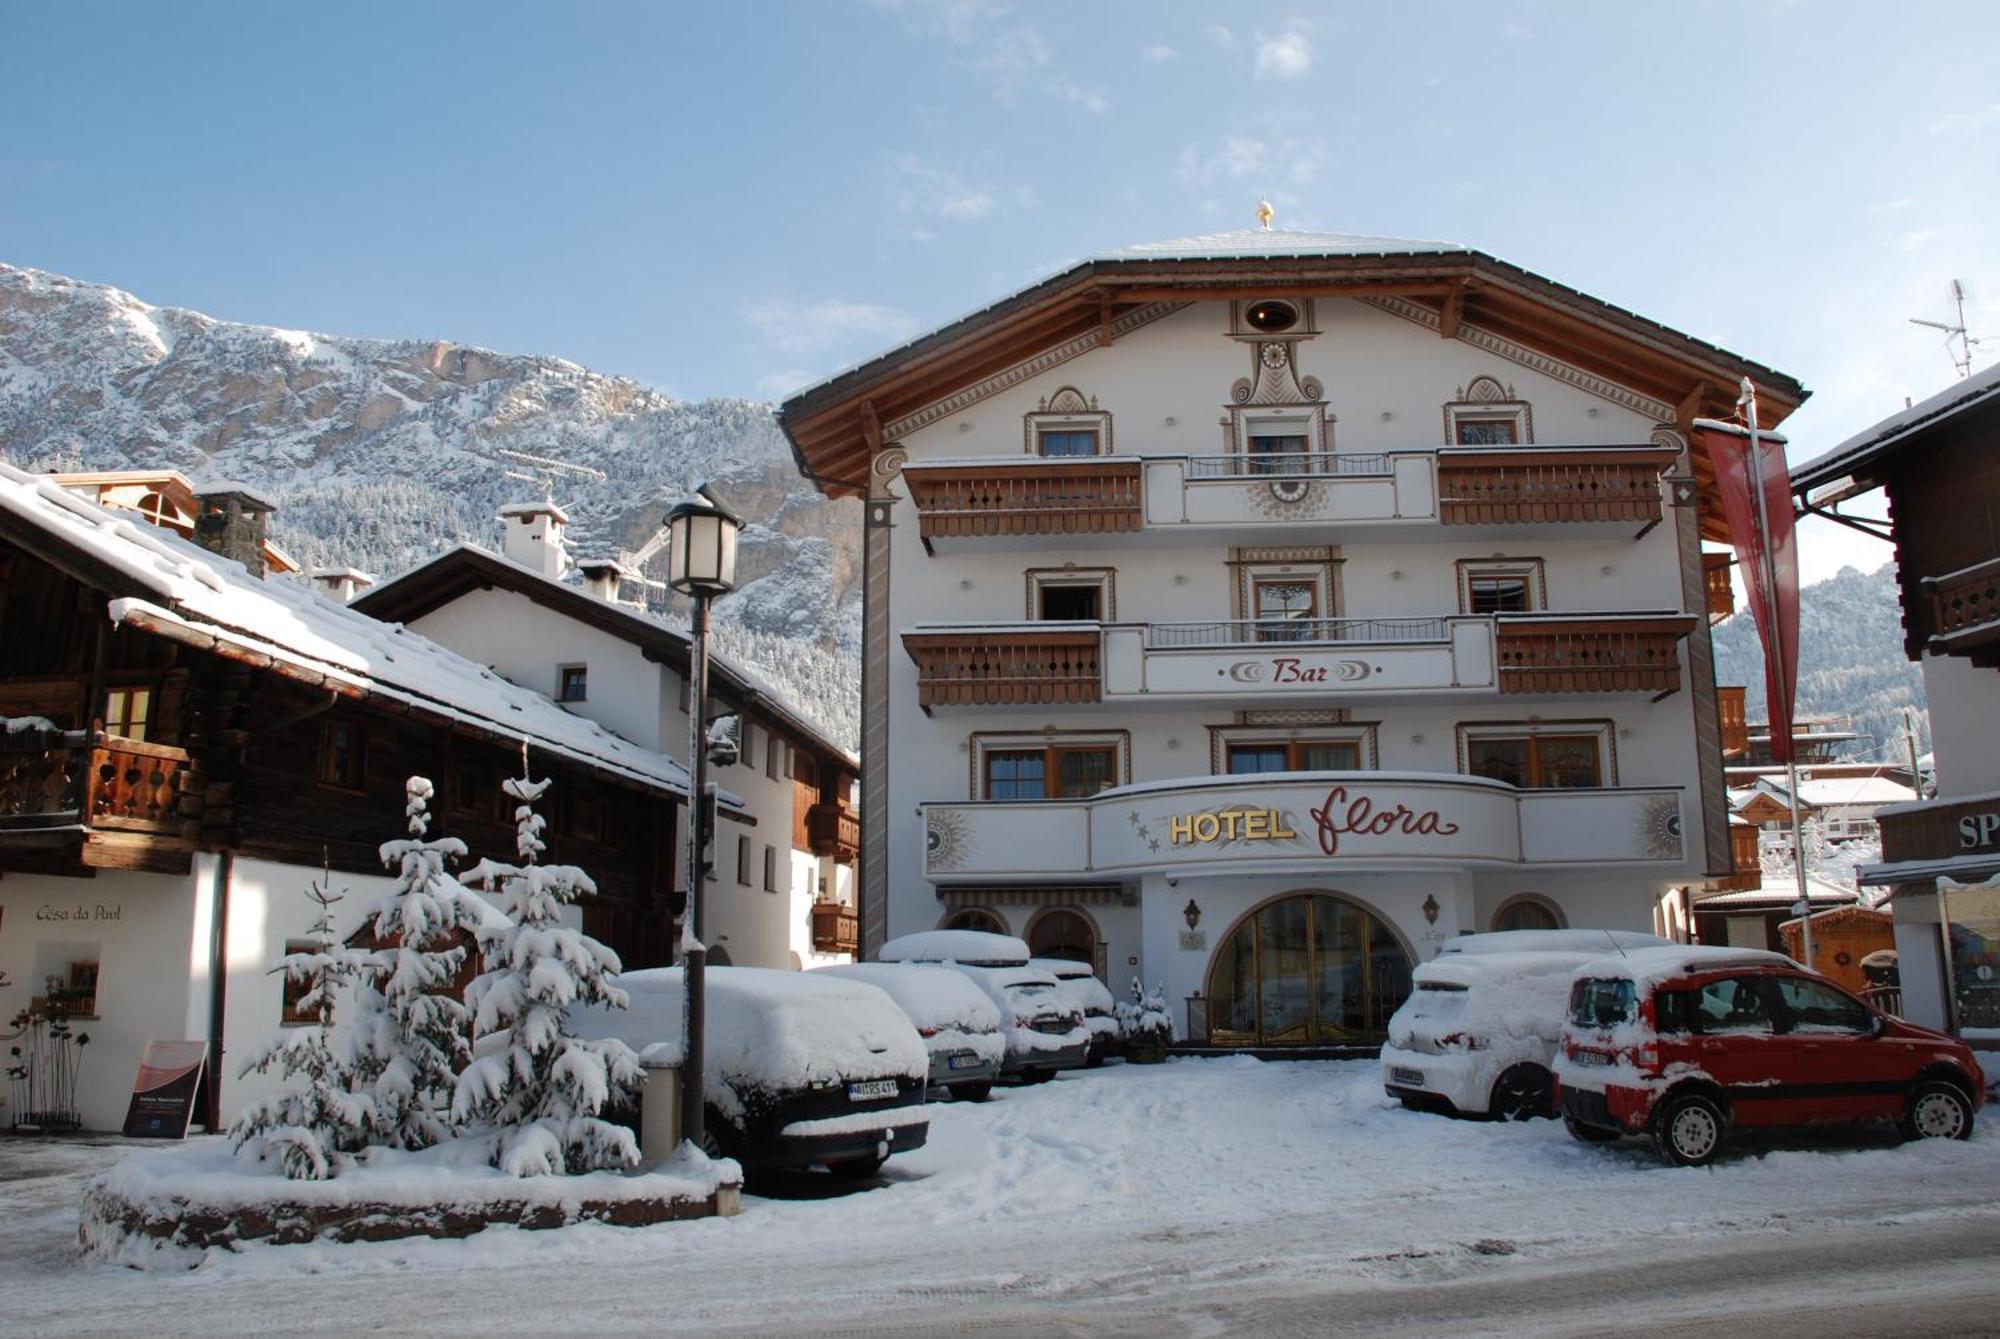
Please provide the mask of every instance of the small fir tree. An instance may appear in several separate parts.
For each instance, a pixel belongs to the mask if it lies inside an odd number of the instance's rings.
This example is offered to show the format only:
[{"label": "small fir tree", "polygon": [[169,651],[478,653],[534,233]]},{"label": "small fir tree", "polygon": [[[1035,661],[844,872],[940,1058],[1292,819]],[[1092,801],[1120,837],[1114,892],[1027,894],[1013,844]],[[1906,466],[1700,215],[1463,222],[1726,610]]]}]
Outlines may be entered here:
[{"label": "small fir tree", "polygon": [[635,1053],[622,1040],[582,1040],[570,1034],[566,1011],[577,1002],[624,1009],[628,997],[609,980],[621,967],[611,949],[559,922],[563,907],[596,887],[580,867],[539,864],[545,820],[533,808],[550,783],[530,779],[525,775],[505,781],[502,789],[517,802],[517,866],[486,861],[461,876],[464,882],[488,889],[507,920],[479,930],[480,948],[491,969],[474,980],[466,993],[478,1041],[475,1057],[459,1075],[452,1104],[453,1121],[486,1123],[494,1129],[493,1165],[519,1177],[634,1165],[640,1157],[631,1131],[598,1116],[609,1099],[632,1097],[642,1076]]},{"label": "small fir tree", "polygon": [[383,862],[399,871],[399,884],[377,904],[370,922],[377,947],[371,972],[357,990],[356,1054],[359,1076],[372,1097],[371,1142],[404,1149],[426,1148],[450,1134],[447,1118],[456,1072],[469,1056],[466,1006],[448,992],[467,955],[463,945],[442,946],[461,931],[476,931],[483,919],[475,900],[445,872],[445,861],[466,855],[464,844],[454,838],[426,840],[432,782],[414,775],[405,783],[409,838],[384,843],[379,850]]},{"label": "small fir tree", "polygon": [[325,872],[304,894],[320,911],[308,934],[311,948],[285,956],[275,970],[303,989],[293,1008],[308,1023],[287,1028],[240,1070],[242,1076],[275,1070],[287,1085],[283,1091],[258,1100],[244,1110],[229,1132],[235,1149],[250,1147],[259,1159],[275,1156],[288,1179],[324,1180],[335,1176],[348,1156],[366,1145],[373,1122],[373,1095],[357,1090],[357,1061],[351,1036],[334,1032],[334,995],[370,978],[376,955],[344,945],[335,934],[333,908],[344,896],[331,890],[330,870]]}]

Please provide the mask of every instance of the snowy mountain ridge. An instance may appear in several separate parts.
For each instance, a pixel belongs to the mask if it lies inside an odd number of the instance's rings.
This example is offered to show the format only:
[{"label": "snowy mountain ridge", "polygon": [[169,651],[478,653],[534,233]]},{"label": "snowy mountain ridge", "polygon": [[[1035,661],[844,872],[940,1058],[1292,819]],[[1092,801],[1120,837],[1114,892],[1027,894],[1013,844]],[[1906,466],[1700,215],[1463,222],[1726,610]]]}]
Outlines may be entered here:
[{"label": "snowy mountain ridge", "polygon": [[496,447],[530,452],[601,470],[606,480],[557,479],[578,556],[636,547],[656,529],[668,504],[708,480],[752,522],[742,539],[739,591],[717,605],[718,639],[725,653],[758,669],[850,748],[858,737],[859,508],[827,500],[798,475],[769,405],[735,398],[686,402],[556,357],[508,354],[445,342],[374,340],[232,323],[186,309],[156,307],[113,287],[0,263],[0,459],[31,469],[173,468],[195,479],[245,480],[277,502],[273,537],[307,567],[342,563],[387,576],[465,541],[497,547],[497,508],[531,496],[535,486],[508,479]]}]

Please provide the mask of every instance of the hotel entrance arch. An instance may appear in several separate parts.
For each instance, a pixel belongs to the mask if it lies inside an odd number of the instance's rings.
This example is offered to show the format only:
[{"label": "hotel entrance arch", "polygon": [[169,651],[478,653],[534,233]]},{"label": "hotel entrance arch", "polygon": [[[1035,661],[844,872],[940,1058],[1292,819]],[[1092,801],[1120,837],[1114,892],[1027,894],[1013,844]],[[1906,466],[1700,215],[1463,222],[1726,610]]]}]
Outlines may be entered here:
[{"label": "hotel entrance arch", "polygon": [[1388,1019],[1411,990],[1412,958],[1392,929],[1368,909],[1334,893],[1312,890],[1285,894],[1265,902],[1242,917],[1222,939],[1209,967],[1208,982],[1210,1041],[1223,1045],[1304,1045],[1377,1044],[1385,1039]]}]

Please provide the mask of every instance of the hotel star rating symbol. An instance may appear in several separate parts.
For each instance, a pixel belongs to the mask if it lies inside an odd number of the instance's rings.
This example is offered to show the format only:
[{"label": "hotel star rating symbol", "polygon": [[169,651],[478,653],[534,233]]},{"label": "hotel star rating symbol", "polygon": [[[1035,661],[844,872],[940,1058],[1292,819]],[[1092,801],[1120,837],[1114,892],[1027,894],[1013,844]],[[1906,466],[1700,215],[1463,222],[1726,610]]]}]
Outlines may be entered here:
[{"label": "hotel star rating symbol", "polygon": [[1140,838],[1146,842],[1150,851],[1157,852],[1161,849],[1159,840],[1152,836],[1149,826],[1143,822],[1137,810],[1128,811],[1128,820]]}]

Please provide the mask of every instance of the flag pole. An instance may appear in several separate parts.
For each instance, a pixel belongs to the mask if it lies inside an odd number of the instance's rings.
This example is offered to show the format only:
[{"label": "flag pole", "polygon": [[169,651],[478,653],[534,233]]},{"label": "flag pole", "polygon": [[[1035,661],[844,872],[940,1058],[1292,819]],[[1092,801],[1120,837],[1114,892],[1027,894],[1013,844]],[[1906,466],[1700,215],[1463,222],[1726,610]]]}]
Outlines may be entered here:
[{"label": "flag pole", "polygon": [[[1774,607],[1779,596],[1775,552],[1770,537],[1763,464],[1759,452],[1759,428],[1756,392],[1748,376],[1741,378],[1737,407],[1743,412],[1749,434],[1749,472],[1756,508],[1765,590]],[[1797,891],[1801,910],[1801,946],[1805,967],[1814,969],[1810,900],[1803,845],[1801,807],[1793,720],[1783,722],[1787,734],[1782,743],[1786,753],[1787,783]],[[1773,627],[1770,651],[1771,667],[1782,679],[1792,682],[1785,701],[1796,705],[1796,667],[1786,665],[1783,630]],[[1779,722],[1773,718],[1771,725],[1774,745],[1779,742]]]}]

